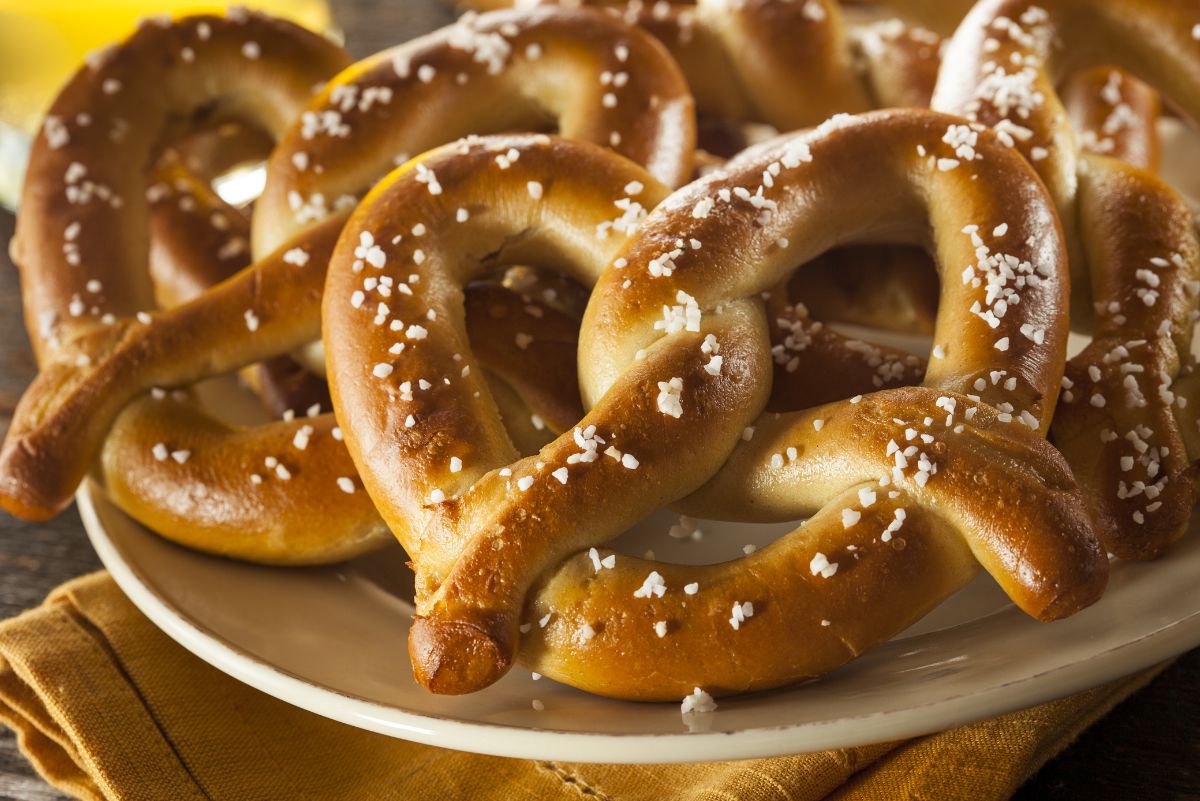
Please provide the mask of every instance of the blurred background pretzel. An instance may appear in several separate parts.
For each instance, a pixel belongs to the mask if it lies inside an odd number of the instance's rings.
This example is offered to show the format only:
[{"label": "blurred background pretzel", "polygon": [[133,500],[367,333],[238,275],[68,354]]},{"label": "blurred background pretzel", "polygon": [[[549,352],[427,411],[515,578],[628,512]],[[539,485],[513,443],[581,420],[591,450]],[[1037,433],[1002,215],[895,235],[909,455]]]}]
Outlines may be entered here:
[{"label": "blurred background pretzel", "polygon": [[[662,2],[631,0],[543,0],[550,4],[600,7],[650,31],[671,50],[687,76],[701,114],[715,123],[762,123],[784,132],[817,124],[835,113],[863,111],[876,107],[927,106],[937,73],[941,35],[950,33],[971,4],[966,0],[950,0],[946,2],[873,0],[863,3],[840,3],[835,0],[750,0],[734,3],[706,0]],[[469,0],[460,4],[478,9],[538,5],[537,0]],[[748,144],[733,128],[713,128],[734,140],[713,152],[727,157]]]},{"label": "blurred background pretzel", "polygon": [[[324,306],[334,401],[365,485],[417,569],[417,617],[409,639],[416,678],[435,692],[460,693],[486,686],[508,670],[519,647],[530,668],[590,691],[638,700],[677,698],[698,686],[717,694],[769,687],[828,670],[904,627],[986,566],[1021,607],[1044,620],[1070,614],[1099,597],[1108,566],[1092,535],[1082,499],[1061,458],[1041,438],[1054,405],[1066,349],[1064,249],[1048,198],[1028,167],[994,138],[956,118],[916,111],[845,118],[752,152],[674,195],[653,211],[629,244],[614,253],[595,234],[598,220],[622,197],[650,205],[661,188],[599,150],[548,138],[498,138],[434,151],[381,182],[353,215],[336,250]],[[922,242],[931,223],[934,247],[951,280],[943,282],[944,357],[926,378],[927,389],[889,391],[800,414],[758,417],[770,394],[771,352],[760,294],[827,247],[873,235]],[[534,456],[517,460],[474,369],[463,329],[460,287],[488,263],[555,263],[582,280],[600,274],[582,333],[580,369],[587,417]],[[818,513],[796,533],[747,559],[707,568],[659,565],[594,549],[657,506],[701,488],[686,504],[724,519],[788,519]],[[419,275],[416,291],[388,309],[403,325],[371,325],[371,304],[354,302],[371,279]],[[965,133],[974,134],[981,160],[956,171],[938,166]],[[375,266],[356,269],[355,242],[365,235],[385,244]],[[435,245],[414,267],[414,244],[393,235],[421,224]],[[892,557],[908,513],[921,535],[920,551]],[[454,208],[469,196],[482,208],[460,223]],[[898,592],[905,598],[882,615],[871,600]],[[889,577],[928,569],[899,589]],[[404,326],[424,316],[417,338]],[[860,213],[883,197],[886,208]],[[709,480],[733,450],[733,461]],[[428,193],[430,174],[442,191]],[[1018,274],[1003,277],[1011,258]]]},{"label": "blurred background pretzel", "polygon": [[[1075,323],[1093,333],[1092,343],[1070,362],[1052,435],[1090,495],[1105,548],[1123,558],[1152,558],[1185,532],[1196,498],[1200,437],[1195,420],[1196,392],[1191,344],[1200,296],[1200,252],[1195,221],[1184,198],[1156,177],[1135,165],[1154,167],[1156,143],[1142,125],[1150,101],[1136,84],[1112,83],[1106,91],[1117,99],[1131,94],[1103,118],[1074,131],[1062,99],[1055,91],[1060,78],[1071,71],[1095,65],[1116,65],[1140,76],[1192,122],[1200,118],[1200,43],[1195,36],[1200,8],[1170,1],[984,0],[974,7],[949,45],[934,100],[935,108],[961,113],[996,130],[1028,157],[1054,196],[1071,251]],[[1099,155],[1106,152],[1129,158],[1129,163]],[[1091,145],[1091,155],[1080,148],[1080,141]]]}]

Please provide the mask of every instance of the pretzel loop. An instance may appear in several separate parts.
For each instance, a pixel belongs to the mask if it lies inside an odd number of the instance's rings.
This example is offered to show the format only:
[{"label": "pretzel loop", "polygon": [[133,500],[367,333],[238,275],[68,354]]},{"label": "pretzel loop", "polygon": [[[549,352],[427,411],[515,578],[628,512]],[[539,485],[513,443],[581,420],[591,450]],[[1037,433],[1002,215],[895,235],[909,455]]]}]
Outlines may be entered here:
[{"label": "pretzel loop", "polygon": [[[803,0],[799,2],[700,0],[693,2],[650,3],[601,0],[587,0],[583,5],[603,8],[607,13],[648,31],[667,47],[686,75],[700,112],[728,121],[754,121],[785,131],[816,124],[834,113],[862,111],[874,107],[927,106],[937,74],[939,35],[894,19],[884,23],[855,25],[846,19],[840,4],[834,0]],[[920,13],[907,14],[923,24],[950,16],[937,4],[918,3]],[[522,4],[509,1],[475,0],[463,4],[484,10]],[[542,4],[581,5],[560,0],[542,0]],[[887,2],[882,6],[910,5]]]},{"label": "pretzel loop", "polygon": [[268,165],[270,179],[253,217],[256,255],[273,249],[305,226],[306,221],[362,193],[391,168],[428,149],[465,136],[516,130],[538,130],[554,123],[563,137],[606,145],[644,166],[659,180],[676,187],[690,176],[695,133],[693,102],[678,68],[659,43],[645,33],[597,11],[548,7],[479,15],[366,59],[332,80],[276,149]]},{"label": "pretzel loop", "polygon": [[[143,178],[131,165],[153,165],[162,142],[177,128],[206,117],[214,122],[234,118],[277,135],[300,112],[314,85],[347,63],[344,52],[320,37],[288,23],[246,13],[235,18],[197,17],[171,24],[147,23],[128,41],[81,70],[58,97],[31,154],[15,242],[15,260],[22,266],[25,313],[42,371],[21,401],[0,454],[0,506],[23,517],[43,518],[58,512],[69,500],[112,417],[130,397],[120,368],[148,357],[146,309],[153,307],[152,289],[145,263],[148,236]],[[198,338],[194,326],[172,342],[180,350],[213,348],[209,361],[223,364],[220,340]],[[104,409],[98,417],[83,408],[94,405]]]}]

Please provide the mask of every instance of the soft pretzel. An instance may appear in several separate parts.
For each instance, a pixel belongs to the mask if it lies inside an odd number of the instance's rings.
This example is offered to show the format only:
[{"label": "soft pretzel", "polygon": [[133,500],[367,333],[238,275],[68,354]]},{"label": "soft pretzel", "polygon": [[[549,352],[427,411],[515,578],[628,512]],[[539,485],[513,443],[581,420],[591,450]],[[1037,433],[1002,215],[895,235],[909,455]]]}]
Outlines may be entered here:
[{"label": "soft pretzel", "polygon": [[[463,132],[546,122],[557,114],[562,132],[614,143],[672,181],[689,174],[694,131],[689,94],[671,59],[649,35],[595,12],[541,9],[490,15],[396,49],[333,80],[304,114],[298,101],[290,116],[299,118],[276,151],[256,214],[255,250],[267,253],[252,266],[178,309],[121,320],[119,316],[150,304],[120,296],[120,306],[82,333],[62,325],[52,331],[62,348],[41,358],[42,372],[21,401],[0,456],[0,505],[26,517],[47,517],[63,507],[89,466],[113,420],[130,401],[153,387],[181,386],[289,351],[319,337],[319,304],[328,256],[345,219],[348,194],[384,171],[402,148],[419,148]],[[160,58],[197,83],[209,71],[222,70],[224,56],[243,58],[255,26],[276,26],[250,14],[243,24],[193,18],[156,35],[143,32],[117,51],[111,64]],[[53,165],[58,152],[46,145],[35,148],[26,195],[32,198],[18,231],[18,257],[27,267],[26,317],[38,321],[60,312],[49,292],[71,273],[56,248],[57,224],[38,203],[65,180]],[[144,275],[142,239],[131,234],[128,241],[114,237],[103,255],[110,275]],[[106,68],[57,101],[55,117],[107,100],[102,87],[110,77],[132,82],[126,72],[109,76]],[[560,66],[578,91],[555,93],[562,83],[538,88],[533,64]],[[144,68],[138,95],[176,91],[180,79]],[[304,462],[332,488],[349,475],[339,463]],[[178,39],[222,43],[222,48],[195,48],[187,62],[177,56]],[[306,521],[282,504],[261,512],[294,526]],[[616,242],[637,218],[630,208],[610,221]],[[145,232],[145,220],[136,206],[120,218],[126,229]],[[601,75],[624,70],[635,76],[601,93]],[[127,143],[148,149],[163,136],[140,130]],[[153,162],[119,149],[111,164]],[[272,454],[274,476],[296,473]],[[266,43],[251,42],[254,61],[265,60]],[[93,247],[90,234],[73,245],[77,252]],[[310,421],[288,421],[299,436]],[[123,278],[113,289],[149,282]],[[169,453],[191,449],[162,443]]]},{"label": "soft pretzel", "polygon": [[1072,244],[1072,265],[1080,317],[1093,316],[1093,342],[1068,365],[1061,405],[1052,434],[1092,499],[1102,539],[1108,550],[1124,558],[1152,558],[1185,532],[1196,498],[1196,460],[1200,447],[1185,406],[1196,399],[1189,383],[1180,381],[1191,369],[1190,349],[1200,287],[1200,251],[1195,224],[1184,200],[1153,175],[1118,161],[1081,153],[1055,86],[1063,70],[1110,63],[1135,73],[1193,120],[1200,119],[1200,44],[1193,35],[1200,10],[1172,1],[986,0],[975,7],[951,42],[935,97],[936,107],[965,113],[1001,132],[1030,159],[1052,193]]},{"label": "soft pretzel", "polygon": [[[809,316],[809,307],[819,309],[823,319],[860,324],[902,332],[932,333],[937,307],[937,277],[927,254],[914,247],[856,246],[827,252],[793,275],[784,291],[771,291],[768,303],[776,361],[775,381],[770,408],[777,411],[804,408],[888,386],[914,385],[921,381],[926,361],[895,349],[848,338]],[[1083,132],[1080,148],[1151,169],[1158,168],[1159,139],[1155,125],[1158,117],[1158,94],[1129,74],[1110,68],[1097,68],[1072,75],[1063,91],[1073,121]],[[822,382],[811,381],[811,374],[822,375]]]},{"label": "soft pretzel", "polygon": [[[911,248],[861,246],[824,253],[810,267],[795,274],[789,285],[788,296],[820,311],[820,318],[888,329],[904,333],[931,333],[936,315],[936,275],[926,254]],[[1083,70],[1069,77],[1063,88],[1064,103],[1079,134],[1079,145],[1085,152],[1108,156],[1153,171],[1158,170],[1160,142],[1156,127],[1159,114],[1158,95],[1138,79],[1119,70],[1105,67]]]},{"label": "soft pretzel", "polygon": [[[147,239],[145,177],[130,165],[153,164],[161,140],[182,123],[194,123],[197,117],[245,119],[252,126],[277,134],[302,110],[313,86],[341,68],[348,59],[338,47],[289,23],[244,13],[234,19],[199,17],[176,23],[148,22],[119,48],[109,50],[81,69],[57,98],[32,151],[13,248],[15,260],[21,267],[26,321],[42,371],[19,405],[0,457],[0,505],[19,516],[46,517],[64,506],[96,451],[104,430],[131,393],[96,417],[83,408],[121,391],[119,377],[104,372],[105,353],[123,348],[132,359],[152,326],[135,318],[154,306],[152,285],[144,265]],[[209,346],[181,329],[178,341],[183,348]],[[203,357],[220,361],[219,349]]]},{"label": "soft pretzel", "polygon": [[[676,698],[698,685],[718,694],[774,686],[824,671],[888,637],[970,579],[980,561],[1026,612],[1048,620],[1068,614],[1098,598],[1108,571],[1067,468],[1043,439],[1065,360],[1065,256],[1049,199],[1026,164],[991,136],[949,116],[913,111],[846,118],[759,150],[675,194],[653,212],[626,248],[613,252],[592,233],[615,201],[633,194],[646,206],[662,191],[632,166],[590,147],[537,137],[488,140],[429,153],[377,186],[348,222],[332,263],[324,308],[334,401],[365,485],[417,569],[417,613],[409,643],[416,677],[435,692],[460,693],[486,686],[507,670],[519,649],[532,669],[590,691],[639,700]],[[925,389],[890,391],[806,413],[758,418],[770,392],[771,353],[760,294],[827,247],[875,234],[923,239],[927,219],[948,280],[943,285],[941,358],[927,375]],[[481,382],[459,371],[474,361],[462,329],[460,287],[491,260],[552,261],[583,281],[599,275],[579,345],[585,419],[532,457],[516,461]],[[810,524],[746,560],[705,568],[660,565],[593,550],[654,508],[702,487],[688,505],[727,517],[788,520],[817,512]],[[386,244],[379,272],[354,270],[354,242],[365,233],[382,242],[419,222],[437,245],[417,268],[422,289],[390,311],[405,323],[434,311],[423,336],[396,355],[390,325],[374,326],[352,301],[366,279],[411,272],[413,243]],[[920,555],[890,556],[897,517],[920,522]],[[954,139],[973,132],[981,160],[946,170]],[[454,208],[470,196],[485,210],[458,224]],[[896,591],[904,600],[880,616],[870,600]],[[506,171],[494,156],[511,148],[521,157]],[[443,193],[431,196],[421,176],[435,174]],[[910,581],[898,578],[919,567],[929,571]]]},{"label": "soft pretzel", "polygon": [[[194,548],[246,560],[276,564],[313,564],[347,559],[384,544],[391,538],[365,493],[357,491],[358,479],[334,425],[325,383],[282,356],[261,364],[256,385],[270,412],[285,414],[285,422],[245,429],[229,425],[200,411],[189,399],[158,390],[126,407],[105,438],[96,474],[109,497],[125,512],[168,539]],[[228,248],[228,242],[248,241],[249,221],[237,210],[225,205],[199,177],[174,160],[156,173],[151,189],[152,265],[161,304],[168,307],[187,302],[249,263],[248,250]],[[516,388],[507,390],[506,426],[525,452],[534,451],[547,437],[530,424],[529,397],[551,426],[563,416],[562,404],[578,419],[578,393],[544,407],[546,381],[574,382],[574,334],[557,350],[570,349],[569,361],[551,347],[537,366],[516,360],[494,344],[484,356],[487,367],[500,369]],[[539,317],[525,316],[525,327],[547,340],[570,325],[568,316],[535,297],[523,296],[495,281],[470,288],[468,305],[475,341],[513,343],[507,321],[537,310]],[[321,472],[297,468],[313,462],[327,466]],[[301,410],[299,420],[282,410]],[[192,164],[206,170],[211,164]]]}]

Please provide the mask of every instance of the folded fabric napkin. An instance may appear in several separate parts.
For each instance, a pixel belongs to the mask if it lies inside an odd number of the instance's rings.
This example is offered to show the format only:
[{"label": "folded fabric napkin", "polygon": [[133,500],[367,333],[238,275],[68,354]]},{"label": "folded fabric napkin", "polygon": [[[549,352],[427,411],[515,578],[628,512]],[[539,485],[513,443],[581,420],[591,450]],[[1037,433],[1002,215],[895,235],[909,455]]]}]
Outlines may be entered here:
[{"label": "folded fabric napkin", "polygon": [[1003,799],[1084,729],[1159,673],[1160,667],[1052,703],[926,737],[866,747],[771,759],[688,765],[632,766],[540,762],[480,756],[415,744],[362,731],[295,708],[236,681],[191,655],[164,635],[127,600],[107,574],[97,573],[62,585],[41,606],[0,625],[0,718],[17,732],[21,749],[49,782],[80,799],[100,801],[187,800],[205,801],[449,799],[462,798],[658,801],[673,799],[967,799]]}]

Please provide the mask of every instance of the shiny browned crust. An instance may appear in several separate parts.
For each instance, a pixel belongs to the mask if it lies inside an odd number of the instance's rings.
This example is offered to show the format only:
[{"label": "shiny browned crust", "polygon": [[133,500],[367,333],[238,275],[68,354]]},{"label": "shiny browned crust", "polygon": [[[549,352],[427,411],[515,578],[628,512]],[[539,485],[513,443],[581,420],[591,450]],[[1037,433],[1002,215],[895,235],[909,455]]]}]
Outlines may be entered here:
[{"label": "shiny browned crust", "polygon": [[1062,89],[1062,99],[1078,138],[1081,150],[1090,154],[1104,156],[1153,172],[1158,172],[1161,153],[1161,143],[1157,128],[1161,110],[1158,94],[1148,85],[1128,73],[1109,67],[1096,67],[1083,70],[1068,78]]},{"label": "shiny browned crust", "polygon": [[[360,484],[353,463],[337,435],[326,384],[286,355],[241,370],[271,415],[288,419],[263,426],[244,428],[227,425],[200,411],[186,394],[159,391],[126,407],[106,437],[95,474],[111,499],[124,511],[169,540],[200,550],[249,561],[285,565],[323,564],[351,558],[386,544],[392,538]],[[546,302],[547,291],[557,300],[559,285],[532,273],[523,275],[522,294],[494,279],[467,287],[468,324],[473,340],[487,344],[483,363],[504,373],[488,372],[491,386],[506,398],[505,423],[522,453],[532,453],[552,435],[529,423],[533,414],[564,427],[580,417],[574,350],[579,313],[573,317]],[[156,173],[151,189],[152,271],[161,306],[170,307],[188,302],[249,264],[249,219],[223,202],[200,177],[216,168],[193,160],[199,175],[174,157]],[[550,348],[535,363],[513,344],[515,324],[535,333]]]},{"label": "shiny browned crust", "polygon": [[[946,466],[924,489],[877,486],[877,475],[890,469],[884,445],[899,432],[893,418],[917,420],[948,394],[924,387],[876,393],[853,405],[842,402],[783,417],[764,416],[751,442],[740,444],[719,477],[695,494],[696,512],[720,513],[723,498],[744,492],[775,501],[771,510],[755,505],[760,519],[793,519],[803,513],[813,515],[802,527],[750,556],[711,566],[666,565],[618,554],[616,568],[597,571],[582,552],[545,576],[530,594],[522,620],[533,624],[521,643],[521,661],[531,669],[595,693],[639,700],[679,699],[699,685],[714,696],[769,688],[828,672],[903,630],[967,583],[983,565],[1025,610],[1046,621],[1062,617],[1097,600],[1105,585],[1108,563],[1088,531],[1089,523],[1075,483],[1060,455],[1034,432],[999,421],[994,409],[954,395],[960,407],[979,410],[961,432],[939,427],[938,457]],[[660,572],[668,589],[661,598],[638,599],[632,596],[652,569]],[[752,602],[754,614],[735,630],[729,621],[733,604]],[[814,574],[810,562],[818,552],[839,568],[830,578]],[[771,468],[771,456],[798,445],[801,454],[782,469]],[[872,487],[879,497],[869,508],[862,508],[858,488]],[[848,528],[841,516],[844,509],[858,509],[862,518]],[[897,508],[906,514],[902,528],[888,536]],[[577,635],[584,622],[597,632],[585,645]],[[657,637],[655,622],[666,621],[668,635]],[[682,591],[691,581],[700,584],[695,596]],[[812,435],[814,420],[824,421],[820,435]],[[545,628],[537,621],[552,612]]]},{"label": "shiny browned crust", "polygon": [[[0,453],[0,506],[22,517],[45,518],[63,508],[86,470],[109,424],[125,403],[149,385],[128,381],[120,367],[172,359],[189,347],[214,349],[203,358],[221,366],[229,349],[219,336],[209,342],[194,330],[202,319],[211,333],[233,321],[193,317],[195,308],[179,314],[183,323],[165,335],[146,335],[153,325],[134,321],[134,315],[154,308],[152,283],[145,267],[149,238],[143,173],[130,165],[153,165],[162,145],[180,132],[179,125],[240,119],[248,126],[278,136],[305,105],[313,86],[347,64],[346,53],[326,40],[285,21],[241,12],[233,17],[195,17],[172,22],[147,21],[128,41],[99,55],[77,73],[56,99],[31,153],[13,251],[21,270],[26,321],[42,371],[20,402]],[[169,364],[149,381],[174,377]],[[250,308],[256,287],[241,284],[250,297],[241,308]],[[281,299],[296,302],[303,289]],[[239,288],[230,288],[224,294],[237,296]]]}]

